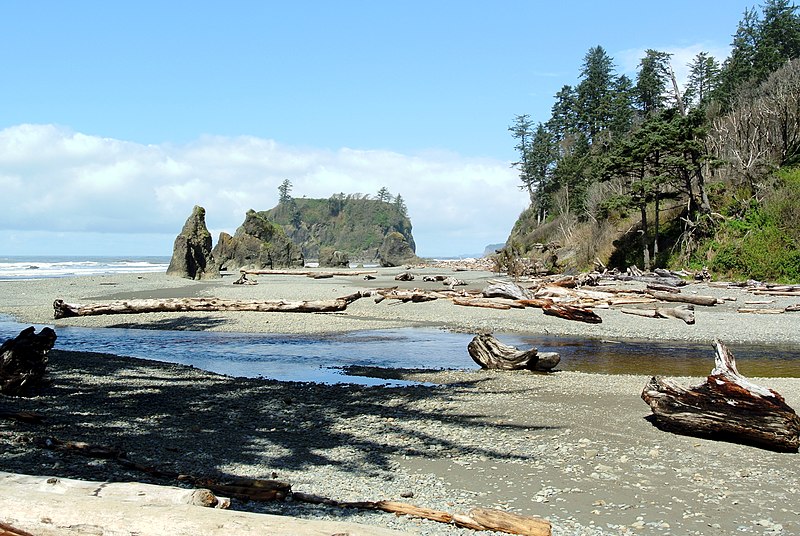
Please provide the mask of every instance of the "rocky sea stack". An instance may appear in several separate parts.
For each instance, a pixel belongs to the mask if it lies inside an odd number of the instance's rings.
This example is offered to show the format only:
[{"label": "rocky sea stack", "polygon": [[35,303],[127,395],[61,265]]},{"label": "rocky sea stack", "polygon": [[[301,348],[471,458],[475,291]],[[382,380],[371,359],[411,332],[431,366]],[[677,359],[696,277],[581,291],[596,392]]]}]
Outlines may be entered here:
[{"label": "rocky sea stack", "polygon": [[233,236],[226,233],[221,233],[217,244],[213,250],[213,255],[220,269],[235,271],[242,269],[269,269],[291,267],[301,267],[305,264],[301,250],[287,236],[281,227],[269,220],[263,212],[257,212],[251,209],[247,212],[243,224],[238,228]]},{"label": "rocky sea stack", "polygon": [[196,205],[187,220],[181,232],[176,238],[174,242],[172,257],[166,273],[168,275],[197,280],[219,278],[220,272],[212,254],[212,237],[206,226],[205,219],[205,208]]}]

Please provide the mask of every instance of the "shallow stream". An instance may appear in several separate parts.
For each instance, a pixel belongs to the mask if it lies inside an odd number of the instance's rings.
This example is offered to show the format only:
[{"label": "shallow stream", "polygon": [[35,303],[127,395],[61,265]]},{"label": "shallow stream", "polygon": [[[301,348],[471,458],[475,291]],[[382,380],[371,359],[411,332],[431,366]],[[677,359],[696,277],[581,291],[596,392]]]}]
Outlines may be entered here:
[{"label": "shallow stream", "polygon": [[[345,375],[342,368],[352,366],[395,368],[455,369],[477,369],[467,352],[467,345],[474,335],[415,328],[359,332],[322,336],[305,336],[265,333],[254,334],[202,331],[102,328],[58,327],[55,349],[107,353],[189,365],[213,372],[234,376],[271,378],[286,381],[310,381],[323,383],[400,384],[404,382]],[[557,351],[562,361],[556,369],[607,374],[628,374],[682,376],[706,376],[714,366],[714,349],[710,340],[708,344],[622,340],[612,341],[575,337],[510,335],[496,334],[498,340],[522,349],[536,347],[541,351]],[[792,347],[737,345],[730,347],[736,357],[739,371],[747,377],[800,377],[800,348]],[[28,325],[0,316],[0,342],[14,337]]]}]

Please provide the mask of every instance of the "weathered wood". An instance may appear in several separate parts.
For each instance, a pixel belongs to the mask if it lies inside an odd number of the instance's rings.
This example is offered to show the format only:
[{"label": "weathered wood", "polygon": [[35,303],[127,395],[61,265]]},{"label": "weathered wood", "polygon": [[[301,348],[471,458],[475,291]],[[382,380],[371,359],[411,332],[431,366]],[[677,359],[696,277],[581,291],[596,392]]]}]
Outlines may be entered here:
[{"label": "weathered wood", "polygon": [[558,353],[544,353],[540,354],[536,348],[522,351],[514,347],[502,343],[490,334],[481,334],[474,337],[468,345],[468,352],[471,358],[480,366],[485,369],[516,370],[528,370],[549,371],[561,361]]},{"label": "weathered wood", "polygon": [[533,296],[530,291],[510,281],[500,281],[495,280],[489,281],[489,285],[483,289],[482,294],[484,297],[491,298],[493,297],[506,298],[517,300],[531,299]]},{"label": "weathered wood", "polygon": [[0,536],[36,536],[31,533],[11,526],[5,523],[0,522]]},{"label": "weathered wood", "polygon": [[24,475],[0,471],[0,487],[6,489],[11,486],[24,488],[28,487],[49,493],[72,496],[83,495],[149,504],[182,504],[223,509],[230,507],[230,500],[224,497],[219,497],[207,489],[191,489],[134,482],[95,482],[63,478]]},{"label": "weathered wood", "polygon": [[12,396],[31,396],[36,389],[47,385],[48,381],[46,377],[47,355],[54,345],[57,338],[55,331],[49,327],[45,327],[37,334],[34,327],[28,327],[20,332],[15,338],[5,341],[0,347],[0,394]]},{"label": "weathered wood", "polygon": [[240,270],[241,273],[252,275],[285,275],[308,276],[312,276],[316,274],[321,274],[333,276],[359,276],[377,273],[377,270],[360,270],[338,271],[326,271],[304,270]]},{"label": "weathered wood", "polygon": [[602,318],[590,309],[572,306],[565,304],[553,304],[542,306],[543,313],[550,316],[556,316],[570,320],[594,324],[598,323],[602,323]]},{"label": "weathered wood", "polygon": [[662,301],[687,303],[695,305],[708,306],[716,305],[718,302],[717,298],[710,296],[679,294],[649,290],[646,292],[657,299]]},{"label": "weathered wood", "polygon": [[54,300],[54,317],[57,319],[78,316],[88,316],[112,314],[132,314],[162,312],[208,312],[231,311],[280,312],[335,312],[345,310],[349,304],[368,294],[368,292],[360,292],[329,300],[292,301],[284,300],[235,300],[199,297],[191,298],[143,299],[122,300],[103,303],[77,304],[69,304],[60,299]]},{"label": "weathered wood", "polygon": [[408,272],[403,272],[399,274],[397,274],[394,278],[395,280],[400,281],[412,281],[416,278],[415,277],[412,273]]},{"label": "weathered wood", "polygon": [[474,508],[467,514],[453,514],[448,512],[418,506],[407,503],[392,501],[370,501],[346,502],[304,493],[295,492],[292,497],[298,501],[344,508],[353,508],[377,510],[403,515],[411,516],[479,531],[497,531],[511,534],[529,536],[550,536],[552,532],[551,523],[545,519],[485,508]]},{"label": "weathered wood", "polygon": [[683,387],[670,380],[660,377],[652,377],[641,392],[642,399],[651,406],[655,424],[665,430],[681,434],[700,436],[748,444],[778,451],[797,452],[800,445],[800,419],[794,410],[786,404],[783,397],[773,390],[754,384],[739,374],[733,354],[720,341],[715,341],[716,350],[715,367],[705,384],[689,389]]},{"label": "weathered wood", "polygon": [[525,308],[525,305],[515,300],[500,298],[461,297],[455,297],[451,300],[455,305],[488,308],[506,310],[513,308]]},{"label": "weathered wood", "polygon": [[108,483],[94,482],[101,495],[63,494],[13,482],[3,483],[0,495],[0,522],[14,529],[13,535],[60,536],[71,534],[135,535],[140,536],[200,536],[330,536],[334,534],[346,534],[350,536],[398,536],[410,534],[374,526],[366,526],[348,522],[311,520],[275,515],[210,508],[202,508],[187,504],[122,500],[105,495],[102,491]]},{"label": "weathered wood", "polygon": [[652,318],[666,318],[670,317],[680,319],[690,325],[695,323],[694,309],[692,305],[680,306],[669,308],[656,307],[655,309],[645,309],[621,308],[620,311],[626,314],[635,315]]}]

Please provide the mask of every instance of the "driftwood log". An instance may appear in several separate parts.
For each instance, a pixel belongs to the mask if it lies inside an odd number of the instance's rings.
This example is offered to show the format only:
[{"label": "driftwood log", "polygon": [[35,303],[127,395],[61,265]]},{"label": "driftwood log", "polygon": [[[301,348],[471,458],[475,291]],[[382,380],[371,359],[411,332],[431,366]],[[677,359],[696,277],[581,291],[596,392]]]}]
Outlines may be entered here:
[{"label": "driftwood log", "polygon": [[645,309],[623,308],[620,311],[627,314],[636,315],[651,318],[677,318],[682,320],[687,324],[691,325],[695,323],[694,309],[692,304],[687,305],[677,306],[672,308],[660,307],[653,309]]},{"label": "driftwood log", "polygon": [[690,295],[678,293],[664,292],[653,290],[648,290],[647,293],[658,300],[670,302],[677,302],[703,306],[715,306],[718,302],[717,298],[712,296]]},{"label": "driftwood log", "polygon": [[382,501],[343,502],[304,493],[294,492],[293,500],[344,508],[354,508],[376,510],[422,518],[442,523],[452,524],[460,527],[483,531],[495,531],[518,535],[531,536],[550,536],[552,531],[550,522],[541,518],[521,515],[493,509],[481,508],[474,508],[467,514],[452,514],[448,512],[430,509],[402,502]]},{"label": "driftwood log", "polygon": [[343,311],[351,303],[370,293],[359,292],[350,295],[329,300],[292,301],[282,300],[234,300],[214,298],[183,298],[122,300],[103,303],[77,304],[69,304],[60,299],[54,300],[54,315],[55,319],[78,316],[89,316],[111,314],[130,314],[160,312],[208,312],[231,311],[282,312],[332,312]]},{"label": "driftwood log", "polygon": [[719,439],[753,445],[777,451],[797,452],[800,445],[800,419],[794,410],[786,404],[783,397],[775,391],[755,384],[740,375],[736,367],[734,356],[722,342],[715,341],[716,350],[715,367],[705,384],[689,389],[677,385],[674,381],[659,377],[652,377],[641,394],[643,400],[650,405],[656,426],[675,433]]},{"label": "driftwood log", "polygon": [[317,536],[339,534],[354,536],[399,536],[405,533],[378,527],[345,522],[309,520],[283,516],[200,507],[183,502],[196,496],[193,490],[135,483],[113,484],[106,482],[83,482],[51,477],[30,477],[0,473],[0,535],[5,530],[10,535],[62,536],[68,534],[89,534],[155,536],[193,536],[197,535],[210,536]]},{"label": "driftwood log", "polygon": [[28,327],[20,332],[16,338],[5,341],[0,348],[0,394],[12,396],[30,396],[34,390],[47,384],[46,375],[47,355],[55,343],[57,337],[55,331],[49,327],[45,327],[37,334],[34,327]]},{"label": "driftwood log", "polygon": [[521,370],[549,371],[560,362],[560,354],[553,352],[547,352],[539,353],[536,348],[522,351],[514,347],[502,343],[490,334],[481,334],[474,337],[468,345],[468,352],[472,359],[484,369]]},{"label": "driftwood log", "polygon": [[581,322],[596,324],[597,323],[602,323],[602,318],[590,309],[564,304],[558,304],[554,303],[542,307],[544,314]]}]

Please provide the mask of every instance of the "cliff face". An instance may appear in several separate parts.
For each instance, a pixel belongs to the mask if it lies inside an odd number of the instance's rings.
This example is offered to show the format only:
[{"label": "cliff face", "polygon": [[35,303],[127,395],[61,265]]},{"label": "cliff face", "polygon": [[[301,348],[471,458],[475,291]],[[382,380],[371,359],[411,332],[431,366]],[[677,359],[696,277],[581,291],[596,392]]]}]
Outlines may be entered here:
[{"label": "cliff face", "polygon": [[280,226],[275,224],[265,217],[265,213],[249,210],[243,223],[232,236],[226,233],[221,233],[217,244],[212,251],[214,258],[221,269],[235,271],[243,268],[248,269],[269,269],[287,267],[301,267],[305,264],[301,250],[289,239]]},{"label": "cliff face", "polygon": [[406,262],[415,259],[415,245],[412,233],[412,226],[404,208],[394,203],[358,197],[338,195],[327,199],[293,198],[263,213],[265,217],[280,225],[292,241],[299,246],[305,258],[318,259],[330,256],[329,251],[339,252],[353,261],[368,262],[379,262],[379,252],[389,236],[393,245],[399,240],[405,246],[399,249],[405,253],[402,261],[396,259],[392,262]]}]

